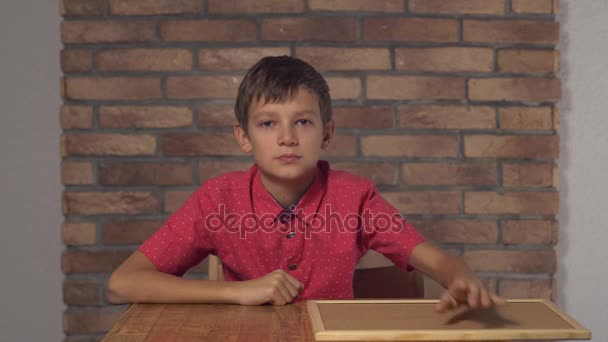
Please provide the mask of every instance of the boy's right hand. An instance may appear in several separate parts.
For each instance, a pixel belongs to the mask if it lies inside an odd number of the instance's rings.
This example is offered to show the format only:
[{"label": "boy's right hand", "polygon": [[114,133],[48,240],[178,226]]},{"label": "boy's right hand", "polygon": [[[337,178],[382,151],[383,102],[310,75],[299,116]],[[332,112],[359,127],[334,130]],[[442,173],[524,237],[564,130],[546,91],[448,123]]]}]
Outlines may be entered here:
[{"label": "boy's right hand", "polygon": [[274,305],[284,305],[291,302],[304,288],[302,283],[282,269],[278,269],[259,278],[251,280],[238,282],[233,282],[236,292],[236,300],[239,305],[259,305],[267,303]]}]

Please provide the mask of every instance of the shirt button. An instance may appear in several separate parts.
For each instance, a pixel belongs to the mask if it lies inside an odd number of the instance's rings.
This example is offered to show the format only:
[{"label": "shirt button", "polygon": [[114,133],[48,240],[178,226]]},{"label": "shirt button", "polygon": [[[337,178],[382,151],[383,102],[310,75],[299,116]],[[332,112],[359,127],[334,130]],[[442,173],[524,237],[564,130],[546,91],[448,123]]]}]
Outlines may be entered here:
[{"label": "shirt button", "polygon": [[296,233],[297,232],[290,232],[290,233],[286,235],[287,240],[288,239],[292,239],[291,238],[295,237]]},{"label": "shirt button", "polygon": [[291,216],[287,213],[281,213],[279,217],[279,221],[284,224],[288,222],[290,217],[288,216]]},{"label": "shirt button", "polygon": [[288,266],[288,269],[292,271],[296,269],[297,267],[297,265],[295,264]]}]

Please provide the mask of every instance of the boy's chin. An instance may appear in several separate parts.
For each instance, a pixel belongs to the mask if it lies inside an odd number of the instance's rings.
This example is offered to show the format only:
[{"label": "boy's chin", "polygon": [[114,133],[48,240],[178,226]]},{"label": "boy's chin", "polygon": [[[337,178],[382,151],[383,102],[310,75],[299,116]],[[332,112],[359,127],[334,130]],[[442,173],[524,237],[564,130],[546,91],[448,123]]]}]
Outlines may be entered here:
[{"label": "boy's chin", "polygon": [[304,181],[307,177],[307,173],[303,172],[296,172],[292,171],[290,172],[279,172],[274,174],[274,175],[277,180],[288,182]]},{"label": "boy's chin", "polygon": [[270,176],[275,179],[279,181],[291,182],[304,181],[309,181],[310,176],[314,174],[314,168],[306,169],[299,167],[286,167],[279,170],[273,170],[269,172]]}]

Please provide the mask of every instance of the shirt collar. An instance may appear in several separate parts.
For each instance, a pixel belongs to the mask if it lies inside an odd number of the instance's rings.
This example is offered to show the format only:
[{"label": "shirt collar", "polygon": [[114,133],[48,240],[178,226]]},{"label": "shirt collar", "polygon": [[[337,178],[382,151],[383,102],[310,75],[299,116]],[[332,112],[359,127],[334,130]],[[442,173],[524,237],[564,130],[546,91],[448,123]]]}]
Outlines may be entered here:
[{"label": "shirt collar", "polygon": [[[317,164],[317,170],[313,182],[308,188],[302,196],[291,212],[294,215],[303,222],[307,223],[314,217],[318,210],[326,191],[327,176],[329,172],[329,162],[321,160]],[[286,211],[265,188],[261,180],[259,169],[255,163],[250,170],[252,177],[252,196],[253,208],[256,216],[261,217],[269,214],[276,219],[281,214]]]}]

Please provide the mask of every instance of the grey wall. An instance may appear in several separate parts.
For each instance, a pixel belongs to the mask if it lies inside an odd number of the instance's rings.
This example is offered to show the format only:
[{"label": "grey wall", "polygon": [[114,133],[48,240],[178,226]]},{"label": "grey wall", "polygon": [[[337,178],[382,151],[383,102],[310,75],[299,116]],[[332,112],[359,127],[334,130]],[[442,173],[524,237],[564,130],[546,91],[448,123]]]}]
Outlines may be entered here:
[{"label": "grey wall", "polygon": [[0,297],[0,341],[61,341],[63,336],[61,315],[64,307],[62,303],[60,262],[61,246],[60,227],[62,220],[60,203],[59,148],[59,128],[58,109],[60,105],[59,78],[59,52],[60,48],[58,4],[56,0],[43,1],[25,0],[2,0],[0,4],[0,215]]},{"label": "grey wall", "polygon": [[561,141],[560,166],[560,236],[558,248],[558,272],[556,278],[559,299],[557,303],[581,323],[593,331],[593,341],[608,341],[608,293],[605,289],[608,283],[608,185],[608,77],[608,0],[560,0],[561,12],[559,17],[561,24],[561,57],[563,98],[560,105],[561,115],[560,137]]}]

